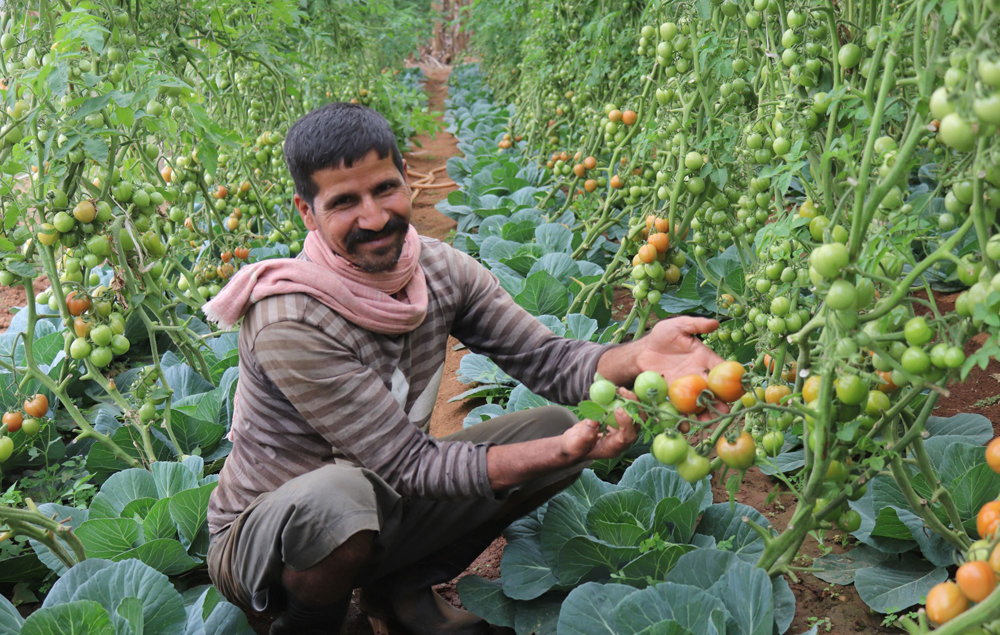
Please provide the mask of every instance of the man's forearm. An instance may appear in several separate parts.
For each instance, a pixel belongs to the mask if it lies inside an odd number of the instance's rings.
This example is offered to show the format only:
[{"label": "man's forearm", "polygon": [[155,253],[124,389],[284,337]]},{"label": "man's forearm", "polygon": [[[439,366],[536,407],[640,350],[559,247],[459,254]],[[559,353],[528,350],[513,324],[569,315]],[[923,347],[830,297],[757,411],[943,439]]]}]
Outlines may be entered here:
[{"label": "man's forearm", "polygon": [[576,461],[563,450],[562,437],[557,436],[512,444],[491,446],[487,451],[487,472],[491,488],[496,492],[511,487],[552,472],[573,465]]},{"label": "man's forearm", "polygon": [[640,371],[636,360],[640,347],[640,342],[637,341],[611,348],[602,354],[598,362],[597,372],[604,378],[619,386],[631,386]]}]

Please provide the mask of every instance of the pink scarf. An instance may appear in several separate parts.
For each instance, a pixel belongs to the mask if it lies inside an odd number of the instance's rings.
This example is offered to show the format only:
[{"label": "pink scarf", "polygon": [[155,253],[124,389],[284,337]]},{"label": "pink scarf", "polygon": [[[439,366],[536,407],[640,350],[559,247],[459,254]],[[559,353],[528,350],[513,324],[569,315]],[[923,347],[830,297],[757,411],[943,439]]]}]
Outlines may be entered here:
[{"label": "pink scarf", "polygon": [[382,334],[397,335],[412,331],[425,320],[428,303],[426,280],[419,263],[421,244],[417,230],[410,224],[399,261],[392,270],[376,273],[364,272],[331,250],[316,232],[309,232],[303,247],[309,261],[287,258],[267,260],[242,268],[217,296],[202,307],[207,319],[225,328],[231,328],[249,309],[252,304],[270,296],[291,293],[308,294],[352,323],[366,330]]}]

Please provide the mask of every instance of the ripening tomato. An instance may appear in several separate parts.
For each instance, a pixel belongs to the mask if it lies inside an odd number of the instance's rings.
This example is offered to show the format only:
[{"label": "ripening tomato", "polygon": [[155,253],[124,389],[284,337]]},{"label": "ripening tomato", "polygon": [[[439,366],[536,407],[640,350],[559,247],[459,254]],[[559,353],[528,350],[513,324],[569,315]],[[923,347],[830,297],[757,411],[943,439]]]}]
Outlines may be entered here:
[{"label": "ripening tomato", "polygon": [[47,414],[49,407],[48,398],[43,394],[39,393],[29,400],[25,400],[23,405],[25,413],[32,417],[42,417]]},{"label": "ripening tomato", "polygon": [[779,404],[782,399],[791,393],[790,387],[784,384],[772,384],[767,387],[765,391],[765,401],[769,404]]},{"label": "ripening tomato", "polygon": [[74,316],[80,316],[91,308],[91,299],[87,296],[72,290],[66,297],[66,303],[69,313]]},{"label": "ripening tomato", "polygon": [[651,244],[645,244],[639,248],[638,253],[639,259],[646,264],[652,263],[656,259],[657,253],[656,247]]},{"label": "ripening tomato", "polygon": [[7,426],[7,431],[10,433],[16,432],[21,429],[23,421],[23,414],[18,411],[9,411],[4,414],[1,422]]},{"label": "ripening tomato", "polygon": [[697,402],[701,393],[709,387],[706,379],[699,375],[687,375],[673,381],[670,385],[668,391],[670,401],[679,412],[685,415],[702,412],[705,407]]},{"label": "ripening tomato", "polygon": [[994,439],[987,445],[986,452],[986,459],[988,464],[994,472],[1000,473],[1000,437]]},{"label": "ripening tomato", "polygon": [[724,464],[731,468],[739,470],[746,470],[754,464],[756,456],[756,446],[751,435],[744,430],[732,443],[726,436],[719,438],[716,447],[717,454]]},{"label": "ripening tomato", "polygon": [[780,452],[784,444],[784,434],[780,431],[774,430],[765,434],[762,439],[763,448],[766,454],[771,457],[776,457]]},{"label": "ripening tomato", "polygon": [[708,374],[708,388],[720,399],[728,403],[734,402],[746,393],[742,383],[742,379],[745,373],[743,365],[735,361],[727,361],[717,365]]},{"label": "ripening tomato", "polygon": [[802,390],[803,400],[808,403],[818,399],[821,381],[821,377],[817,375],[812,375],[804,382]]},{"label": "ripening tomato", "polygon": [[654,246],[658,253],[665,253],[669,247],[669,235],[665,233],[656,233],[650,235],[648,241],[649,244]]},{"label": "ripening tomato", "polygon": [[926,609],[929,619],[935,624],[940,626],[961,614],[968,608],[968,601],[957,584],[949,581],[935,585],[927,595]]},{"label": "ripening tomato", "polygon": [[1000,543],[992,550],[988,561],[991,567],[996,574],[1000,575]]},{"label": "ripening tomato", "polygon": [[878,386],[878,390],[884,393],[891,393],[897,390],[898,386],[893,382],[891,371],[876,371],[876,373],[882,382]]},{"label": "ripening tomato", "polygon": [[1000,526],[1000,501],[990,501],[982,506],[977,516],[977,529],[981,538],[989,538]]},{"label": "ripening tomato", "polygon": [[996,575],[988,563],[983,561],[972,561],[963,564],[956,573],[955,580],[963,594],[969,599],[975,602],[981,602],[994,591],[997,585]]}]

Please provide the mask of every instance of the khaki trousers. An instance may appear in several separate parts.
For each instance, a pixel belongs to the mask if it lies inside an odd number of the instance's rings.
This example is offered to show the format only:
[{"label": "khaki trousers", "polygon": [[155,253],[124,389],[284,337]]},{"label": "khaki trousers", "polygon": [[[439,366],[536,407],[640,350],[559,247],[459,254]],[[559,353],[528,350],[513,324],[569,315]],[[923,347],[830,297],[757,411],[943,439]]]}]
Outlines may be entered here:
[{"label": "khaki trousers", "polygon": [[[527,514],[573,482],[589,462],[559,470],[499,493],[496,498],[449,502],[401,496],[373,472],[350,463],[336,463],[306,473],[255,499],[230,527],[211,538],[207,560],[210,577],[224,597],[242,608],[262,612],[282,611],[285,601],[280,579],[284,567],[304,571],[322,560],[354,533],[366,530],[378,531],[371,558],[355,582],[356,588],[369,585],[391,576],[422,587],[447,582],[459,574],[501,534],[506,525]],[[443,441],[491,442],[502,445],[561,435],[577,421],[566,408],[549,406],[503,415],[448,436]]]}]

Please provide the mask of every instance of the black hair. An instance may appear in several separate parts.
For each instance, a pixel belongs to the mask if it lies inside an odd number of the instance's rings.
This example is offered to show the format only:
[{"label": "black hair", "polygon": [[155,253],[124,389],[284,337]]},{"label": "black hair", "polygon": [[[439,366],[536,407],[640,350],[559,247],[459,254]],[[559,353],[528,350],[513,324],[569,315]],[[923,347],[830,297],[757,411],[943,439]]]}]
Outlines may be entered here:
[{"label": "black hair", "polygon": [[328,168],[351,167],[375,149],[380,160],[390,156],[402,176],[404,172],[403,160],[393,132],[387,120],[376,111],[361,105],[343,102],[335,102],[309,112],[294,123],[287,133],[283,148],[285,160],[299,196],[312,207],[318,188],[312,177],[315,172]]}]

